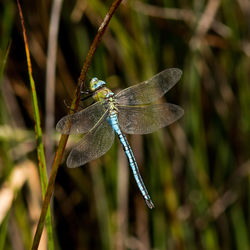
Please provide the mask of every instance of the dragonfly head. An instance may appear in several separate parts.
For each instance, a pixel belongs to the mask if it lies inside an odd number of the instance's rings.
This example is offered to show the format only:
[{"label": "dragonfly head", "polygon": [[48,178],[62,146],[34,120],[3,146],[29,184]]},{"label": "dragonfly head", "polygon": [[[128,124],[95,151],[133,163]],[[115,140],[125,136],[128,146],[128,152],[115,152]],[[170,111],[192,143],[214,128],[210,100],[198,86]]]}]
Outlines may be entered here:
[{"label": "dragonfly head", "polygon": [[91,91],[95,91],[101,88],[106,85],[106,82],[98,79],[99,78],[94,77],[90,82],[90,89]]}]

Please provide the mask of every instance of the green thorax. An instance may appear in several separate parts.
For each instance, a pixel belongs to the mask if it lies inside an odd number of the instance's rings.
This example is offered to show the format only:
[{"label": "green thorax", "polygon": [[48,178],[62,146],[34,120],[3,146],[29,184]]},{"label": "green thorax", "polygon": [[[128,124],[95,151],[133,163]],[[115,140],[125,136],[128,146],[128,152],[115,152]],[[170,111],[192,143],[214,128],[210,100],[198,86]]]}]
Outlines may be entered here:
[{"label": "green thorax", "polygon": [[93,99],[97,101],[103,101],[108,98],[112,97],[114,94],[111,90],[106,87],[102,87],[101,89],[95,91],[94,96],[93,94]]}]

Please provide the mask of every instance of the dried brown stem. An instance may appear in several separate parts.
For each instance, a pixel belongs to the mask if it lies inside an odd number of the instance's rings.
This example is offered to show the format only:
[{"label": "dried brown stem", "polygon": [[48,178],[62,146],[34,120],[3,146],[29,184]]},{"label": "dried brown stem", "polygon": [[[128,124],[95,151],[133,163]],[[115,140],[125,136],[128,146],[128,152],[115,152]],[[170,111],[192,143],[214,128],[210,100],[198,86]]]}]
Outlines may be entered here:
[{"label": "dried brown stem", "polygon": [[[94,40],[91,45],[90,49],[84,63],[80,76],[78,80],[77,89],[76,87],[74,98],[71,105],[70,114],[77,110],[80,100],[80,91],[84,84],[88,69],[92,60],[93,56],[100,41],[114,13],[120,4],[122,0],[115,0],[112,4],[101,25],[99,28]],[[34,250],[38,248],[39,243],[41,236],[47,211],[50,201],[54,186],[57,173],[67,141],[69,135],[62,135],[60,139],[59,143],[53,163],[51,173],[49,180],[48,186],[44,200],[40,217],[35,235],[33,241],[32,250]]]}]

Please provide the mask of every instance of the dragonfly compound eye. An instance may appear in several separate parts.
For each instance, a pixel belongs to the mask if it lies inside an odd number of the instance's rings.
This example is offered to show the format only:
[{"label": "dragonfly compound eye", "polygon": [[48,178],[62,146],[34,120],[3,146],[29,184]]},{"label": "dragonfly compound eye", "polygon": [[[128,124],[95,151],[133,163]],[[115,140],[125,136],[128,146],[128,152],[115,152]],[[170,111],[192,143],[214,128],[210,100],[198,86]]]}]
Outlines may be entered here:
[{"label": "dragonfly compound eye", "polygon": [[101,88],[105,85],[106,85],[106,82],[99,80],[95,77],[91,80],[90,85],[91,92],[92,91],[94,91]]},{"label": "dragonfly compound eye", "polygon": [[95,77],[91,79],[90,84],[90,90],[94,91],[95,89],[96,91],[98,80],[99,82],[98,78]]}]

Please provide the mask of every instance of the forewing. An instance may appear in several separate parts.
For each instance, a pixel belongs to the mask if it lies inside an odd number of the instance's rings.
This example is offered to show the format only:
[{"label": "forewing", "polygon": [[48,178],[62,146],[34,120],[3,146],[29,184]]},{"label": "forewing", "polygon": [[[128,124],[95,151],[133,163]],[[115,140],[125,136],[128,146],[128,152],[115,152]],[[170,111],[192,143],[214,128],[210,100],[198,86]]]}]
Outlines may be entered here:
[{"label": "forewing", "polygon": [[161,128],[169,125],[177,120],[184,114],[184,110],[180,107],[176,105],[168,103],[162,104],[157,104],[141,106],[123,106],[118,105],[118,119],[120,127],[122,131],[128,134],[146,134],[151,133]]},{"label": "forewing", "polygon": [[72,134],[85,133],[89,131],[99,120],[105,112],[105,108],[101,102],[97,102],[92,105],[84,109],[79,112],[75,113],[74,114],[65,116],[57,123],[56,128],[57,131],[63,134]]},{"label": "forewing", "polygon": [[180,69],[174,68],[170,68],[172,69],[167,69],[157,74],[148,80],[120,91],[116,96],[116,100],[118,104],[125,105],[132,105],[147,104],[152,102],[158,99],[162,96],[178,82],[181,76],[182,72]]},{"label": "forewing", "polygon": [[67,166],[70,168],[74,168],[85,164],[88,162],[98,158],[105,154],[111,147],[113,143],[114,139],[114,132],[112,128],[106,120],[108,112],[107,112],[96,126],[88,132],[78,144],[78,145],[73,148],[68,157],[67,162]]}]

